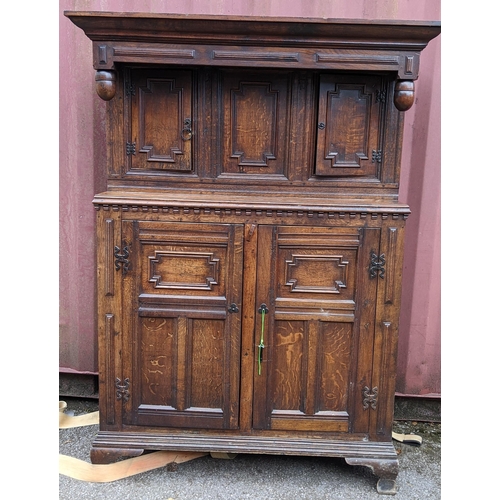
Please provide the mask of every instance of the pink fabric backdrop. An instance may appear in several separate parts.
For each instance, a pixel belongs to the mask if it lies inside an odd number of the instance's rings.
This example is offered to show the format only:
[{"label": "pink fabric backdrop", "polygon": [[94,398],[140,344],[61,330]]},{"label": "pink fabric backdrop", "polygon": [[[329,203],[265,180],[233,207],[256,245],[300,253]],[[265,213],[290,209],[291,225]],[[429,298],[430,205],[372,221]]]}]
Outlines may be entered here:
[{"label": "pink fabric backdrop", "polygon": [[[102,174],[95,173],[94,165],[105,165],[104,125],[104,104],[95,93],[90,42],[81,31],[62,15],[64,10],[121,11],[274,16],[422,20],[437,20],[441,19],[440,2],[435,0],[335,0],[326,2],[322,0],[174,0],[168,1],[142,0],[60,0],[60,308],[60,372],[96,373],[95,291],[94,268],[94,211],[91,202],[94,193],[103,188]],[[397,385],[397,392],[406,395],[439,395],[441,391],[440,304],[440,86],[440,37],[431,42],[422,54],[419,78],[416,85],[416,103],[406,114],[400,200],[410,204],[412,211],[407,228]]]}]

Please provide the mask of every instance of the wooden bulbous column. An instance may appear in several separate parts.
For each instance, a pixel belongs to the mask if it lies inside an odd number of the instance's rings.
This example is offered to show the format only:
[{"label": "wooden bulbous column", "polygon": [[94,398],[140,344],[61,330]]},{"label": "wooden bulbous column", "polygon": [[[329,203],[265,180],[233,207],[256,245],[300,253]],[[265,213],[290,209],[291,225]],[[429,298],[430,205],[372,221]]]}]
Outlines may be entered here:
[{"label": "wooden bulbous column", "polygon": [[415,86],[413,80],[400,80],[396,82],[394,97],[394,103],[396,107],[399,111],[406,111],[411,108],[414,102],[414,92]]},{"label": "wooden bulbous column", "polygon": [[100,98],[107,101],[111,100],[115,95],[116,91],[116,74],[112,71],[105,71],[101,70],[96,72],[95,78],[96,84],[96,91]]}]

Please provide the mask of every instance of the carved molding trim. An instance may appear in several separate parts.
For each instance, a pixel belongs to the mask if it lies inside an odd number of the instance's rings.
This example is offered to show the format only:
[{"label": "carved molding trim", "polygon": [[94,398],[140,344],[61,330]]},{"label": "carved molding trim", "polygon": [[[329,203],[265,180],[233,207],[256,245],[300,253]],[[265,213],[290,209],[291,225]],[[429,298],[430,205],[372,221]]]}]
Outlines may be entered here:
[{"label": "carved molding trim", "polygon": [[255,51],[251,52],[243,51],[231,51],[213,50],[212,56],[214,60],[228,60],[253,61],[257,60],[264,61],[290,61],[299,62],[299,53],[273,52]]},{"label": "carved molding trim", "polygon": [[[105,339],[105,368],[106,380],[113,381],[114,369],[113,357],[115,352],[115,318],[114,314],[108,313],[104,317]],[[110,425],[115,425],[115,403],[113,397],[107,397],[102,399],[104,399],[106,407],[106,423]]]},{"label": "carved molding trim", "polygon": [[152,58],[156,57],[167,58],[177,58],[194,59],[196,55],[196,50],[192,49],[179,49],[164,47],[154,48],[156,47],[126,46],[121,46],[119,45],[114,47],[113,55],[119,57],[129,57]]},{"label": "carved molding trim", "polygon": [[333,210],[316,209],[304,210],[296,209],[290,210],[282,209],[265,209],[221,207],[198,207],[150,205],[120,204],[111,204],[94,201],[94,207],[96,211],[132,212],[153,213],[160,213],[172,215],[195,215],[257,217],[301,217],[319,219],[357,219],[364,220],[368,218],[372,219],[393,220],[406,220],[410,213],[374,212],[365,211],[361,212],[355,211]]},{"label": "carved molding trim", "polygon": [[397,228],[389,227],[387,230],[387,238],[388,242],[387,247],[387,257],[386,261],[387,265],[387,279],[385,284],[384,297],[384,304],[393,304],[395,300],[395,289],[396,261],[398,238],[399,234]]},{"label": "carved molding trim", "polygon": [[106,219],[104,223],[104,249],[105,263],[103,276],[104,280],[104,292],[106,296],[114,296],[114,273],[112,272],[114,261],[114,252],[113,248],[114,236],[114,219]]},{"label": "carved molding trim", "polygon": [[380,65],[396,66],[400,66],[400,60],[398,55],[384,57],[377,55],[367,54],[369,55],[357,55],[345,54],[331,53],[317,52],[315,55],[315,61],[322,63],[337,63],[359,65],[359,64],[368,65],[373,65],[382,66]]}]

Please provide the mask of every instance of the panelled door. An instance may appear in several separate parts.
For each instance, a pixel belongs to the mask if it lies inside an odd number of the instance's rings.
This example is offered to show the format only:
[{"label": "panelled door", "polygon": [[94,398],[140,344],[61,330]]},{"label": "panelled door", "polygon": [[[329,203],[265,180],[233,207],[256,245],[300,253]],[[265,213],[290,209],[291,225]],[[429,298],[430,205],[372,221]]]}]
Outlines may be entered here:
[{"label": "panelled door", "polygon": [[352,75],[322,74],[320,78],[319,91],[316,160],[315,175],[320,176],[364,177],[373,178],[378,177],[384,153],[381,148],[386,88],[382,78],[374,76],[357,77]]},{"label": "panelled door", "polygon": [[130,262],[123,280],[124,289],[123,298],[125,347],[124,374],[128,374],[130,399],[125,406],[124,423],[137,425],[194,428],[233,429],[238,427],[240,360],[243,225],[122,221],[122,237],[129,246]]},{"label": "panelled door", "polygon": [[369,428],[369,413],[366,409],[366,400],[371,390],[375,311],[377,280],[369,277],[370,252],[379,252],[380,229],[277,226],[259,226],[258,240],[257,303],[258,308],[254,342],[256,359],[254,377],[253,427],[257,429],[312,431],[367,432]]},{"label": "panelled door", "polygon": [[184,70],[144,70],[134,69],[129,72],[125,91],[130,107],[128,115],[129,125],[128,139],[125,145],[129,170],[138,172],[157,171],[176,171],[185,173],[193,168],[192,155],[193,121],[192,98],[192,72]]}]

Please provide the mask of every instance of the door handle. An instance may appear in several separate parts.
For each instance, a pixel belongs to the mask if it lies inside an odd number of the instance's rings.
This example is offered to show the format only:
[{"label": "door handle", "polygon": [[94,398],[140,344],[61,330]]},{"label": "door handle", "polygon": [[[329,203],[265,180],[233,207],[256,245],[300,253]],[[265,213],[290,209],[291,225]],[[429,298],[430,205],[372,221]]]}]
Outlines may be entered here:
[{"label": "door handle", "polygon": [[187,141],[191,139],[193,134],[192,131],[192,123],[190,118],[186,118],[184,121],[183,125],[184,127],[181,132],[181,137],[183,141]]},{"label": "door handle", "polygon": [[265,319],[265,315],[269,312],[269,310],[264,302],[257,311],[261,314],[261,331],[260,342],[258,346],[258,375],[261,375],[261,371],[263,359],[263,351],[265,347],[264,342]]}]

